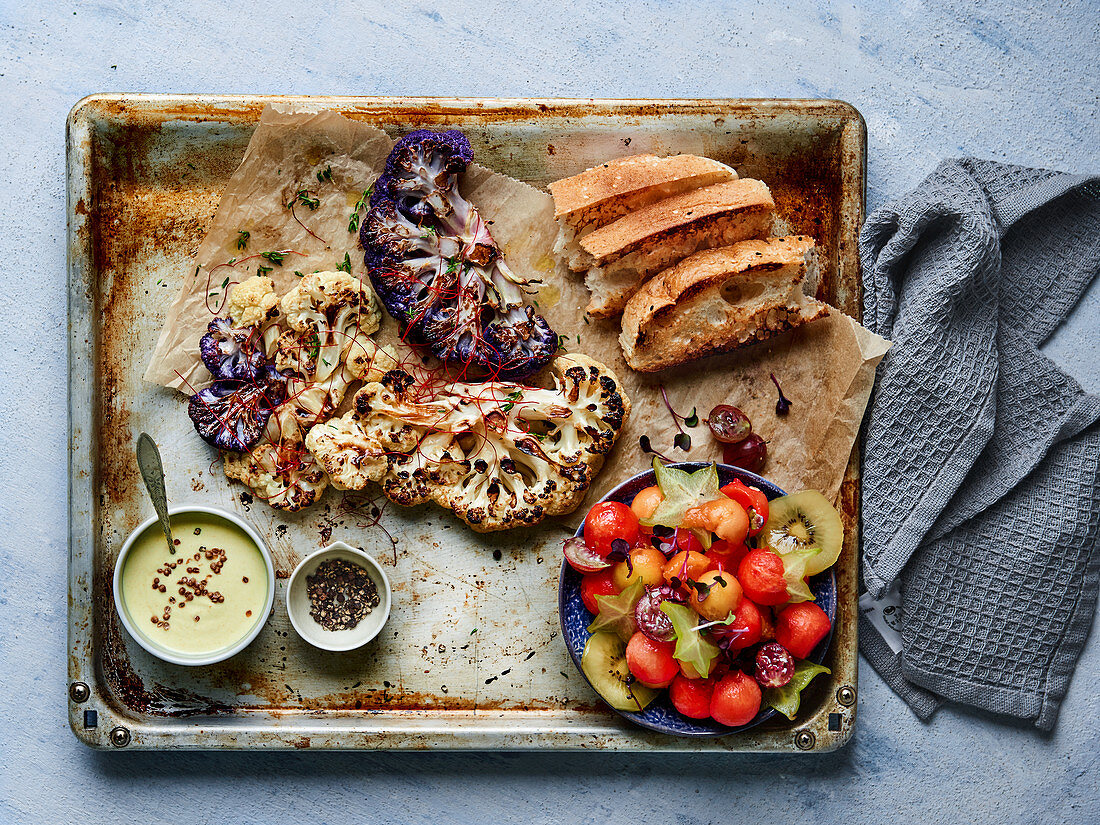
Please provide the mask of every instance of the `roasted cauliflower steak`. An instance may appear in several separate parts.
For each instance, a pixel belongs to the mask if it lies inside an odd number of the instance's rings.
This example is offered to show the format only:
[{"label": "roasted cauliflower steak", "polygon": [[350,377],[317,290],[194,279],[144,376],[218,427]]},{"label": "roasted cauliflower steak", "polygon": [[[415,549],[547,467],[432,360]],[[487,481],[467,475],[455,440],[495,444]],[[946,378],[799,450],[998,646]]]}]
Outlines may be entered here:
[{"label": "roasted cauliflower steak", "polygon": [[288,397],[292,399],[300,424],[306,429],[329,418],[341,404],[348,386],[363,375],[373,358],[377,346],[369,336],[379,328],[381,313],[372,289],[358,279],[342,271],[310,273],[278,301],[286,327],[275,344],[275,365],[287,378]]},{"label": "roasted cauliflower steak", "polygon": [[388,499],[404,506],[432,501],[449,509],[476,531],[487,532],[536,523],[546,517],[575,511],[620,434],[630,411],[630,402],[612,370],[583,354],[559,355],[550,365],[552,387],[544,388],[505,382],[441,384],[417,380],[405,369],[395,368],[357,392],[351,412],[310,429],[305,443],[337,489],[362,490],[370,482],[378,483]]},{"label": "roasted cauliflower steak", "polygon": [[315,503],[329,483],[325,472],[304,444],[303,432],[291,403],[286,401],[272,412],[260,441],[247,452],[225,452],[223,462],[225,475],[231,479],[237,479],[253,490],[256,496],[275,508],[293,512]]}]

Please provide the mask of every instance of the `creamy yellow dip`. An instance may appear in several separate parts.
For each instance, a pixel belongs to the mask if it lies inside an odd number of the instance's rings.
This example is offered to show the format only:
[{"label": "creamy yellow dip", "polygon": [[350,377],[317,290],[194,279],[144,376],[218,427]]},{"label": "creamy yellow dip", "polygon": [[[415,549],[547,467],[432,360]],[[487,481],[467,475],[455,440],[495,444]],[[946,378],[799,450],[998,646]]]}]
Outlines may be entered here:
[{"label": "creamy yellow dip", "polygon": [[123,565],[120,582],[121,606],[137,631],[155,645],[182,654],[211,654],[236,644],[267,616],[262,615],[268,591],[267,568],[259,548],[239,527],[212,514],[186,513],[171,516],[172,533],[176,543],[174,554],[170,554],[159,523],[154,523],[134,541]]}]

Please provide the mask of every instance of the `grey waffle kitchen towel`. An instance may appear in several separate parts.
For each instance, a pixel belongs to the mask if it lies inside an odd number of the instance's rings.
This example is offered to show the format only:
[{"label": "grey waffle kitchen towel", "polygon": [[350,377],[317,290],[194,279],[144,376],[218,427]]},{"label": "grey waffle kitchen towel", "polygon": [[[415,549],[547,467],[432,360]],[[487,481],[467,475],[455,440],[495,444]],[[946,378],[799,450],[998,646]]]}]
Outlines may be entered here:
[{"label": "grey waffle kitchen towel", "polygon": [[1024,168],[975,159],[947,160],[912,193],[871,215],[860,234],[860,252],[864,278],[864,324],[894,342],[879,369],[864,429],[861,650],[875,668],[923,719],[945,699],[1033,721],[1040,729],[1051,730],[1094,617],[1100,577],[1100,403],[1037,349],[1069,313],[1100,268],[1100,178]]}]

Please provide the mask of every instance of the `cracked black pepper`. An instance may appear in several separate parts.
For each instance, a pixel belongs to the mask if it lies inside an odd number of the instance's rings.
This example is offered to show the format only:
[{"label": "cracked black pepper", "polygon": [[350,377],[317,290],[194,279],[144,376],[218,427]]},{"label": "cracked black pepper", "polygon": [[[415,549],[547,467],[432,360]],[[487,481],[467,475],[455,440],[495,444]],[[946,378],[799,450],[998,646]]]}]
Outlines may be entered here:
[{"label": "cracked black pepper", "polygon": [[320,564],[313,575],[306,577],[311,616],[323,629],[333,631],[353,629],[381,602],[376,586],[363,567],[341,559],[331,559]]}]

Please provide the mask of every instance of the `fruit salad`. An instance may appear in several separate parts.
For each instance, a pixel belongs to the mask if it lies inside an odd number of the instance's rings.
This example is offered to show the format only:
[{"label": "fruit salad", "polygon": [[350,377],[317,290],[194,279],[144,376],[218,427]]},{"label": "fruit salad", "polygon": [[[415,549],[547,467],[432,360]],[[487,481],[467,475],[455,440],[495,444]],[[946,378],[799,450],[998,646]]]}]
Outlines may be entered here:
[{"label": "fruit salad", "polygon": [[761,490],[736,480],[721,487],[715,464],[690,473],[654,459],[656,485],[640,490],[630,504],[607,500],[594,505],[585,518],[582,535],[565,541],[565,559],[581,575],[580,596],[592,619],[580,664],[586,678],[610,706],[621,711],[643,712],[667,687],[670,704],[685,717],[738,728],[756,720],[763,708],[771,707],[793,720],[799,708],[801,693],[816,675],[830,671],[809,658],[831,631],[831,618],[815,601],[807,580],[837,562],[844,540],[840,516],[823,495],[813,489],[771,499]]}]

